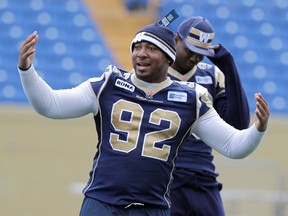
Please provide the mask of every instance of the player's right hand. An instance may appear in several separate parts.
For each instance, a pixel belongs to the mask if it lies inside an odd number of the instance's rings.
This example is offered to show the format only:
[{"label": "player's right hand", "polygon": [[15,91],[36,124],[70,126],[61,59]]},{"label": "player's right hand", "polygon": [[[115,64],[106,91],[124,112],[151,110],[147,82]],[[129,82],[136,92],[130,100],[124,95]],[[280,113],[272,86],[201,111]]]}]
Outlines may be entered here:
[{"label": "player's right hand", "polygon": [[35,54],[36,50],[35,47],[38,41],[38,36],[36,31],[35,31],[25,39],[23,43],[21,44],[20,49],[19,57],[18,62],[18,67],[23,70],[24,70],[28,69],[31,65],[33,61]]}]

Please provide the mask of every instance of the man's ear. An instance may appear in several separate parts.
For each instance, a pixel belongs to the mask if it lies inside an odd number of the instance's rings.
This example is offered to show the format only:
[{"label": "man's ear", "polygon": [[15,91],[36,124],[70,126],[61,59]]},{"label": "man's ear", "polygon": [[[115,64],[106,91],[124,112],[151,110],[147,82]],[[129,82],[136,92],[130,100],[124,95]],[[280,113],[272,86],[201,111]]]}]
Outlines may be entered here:
[{"label": "man's ear", "polygon": [[182,39],[180,37],[177,33],[175,36],[175,41],[176,43],[180,40]]}]

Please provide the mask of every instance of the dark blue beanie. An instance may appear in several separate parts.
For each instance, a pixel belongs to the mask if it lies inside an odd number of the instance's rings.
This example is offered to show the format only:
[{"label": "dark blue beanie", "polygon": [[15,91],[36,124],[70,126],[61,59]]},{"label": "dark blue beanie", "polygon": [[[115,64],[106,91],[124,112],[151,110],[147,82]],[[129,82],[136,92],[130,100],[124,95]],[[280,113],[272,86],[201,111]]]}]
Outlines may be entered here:
[{"label": "dark blue beanie", "polygon": [[144,27],[139,31],[136,34],[130,46],[130,51],[132,52],[134,48],[135,43],[141,42],[142,41],[146,41],[151,43],[155,45],[161,49],[164,53],[168,55],[168,57],[173,61],[169,64],[171,65],[175,61],[176,55],[176,49],[175,44],[174,33],[168,28],[159,24],[155,23],[156,24],[151,24]]}]

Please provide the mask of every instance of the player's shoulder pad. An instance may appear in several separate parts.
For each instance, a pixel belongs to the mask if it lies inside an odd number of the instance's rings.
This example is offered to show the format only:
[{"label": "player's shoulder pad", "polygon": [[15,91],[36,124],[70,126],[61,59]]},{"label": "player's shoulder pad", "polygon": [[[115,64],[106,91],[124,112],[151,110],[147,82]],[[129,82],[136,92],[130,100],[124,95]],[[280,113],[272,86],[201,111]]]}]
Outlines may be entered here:
[{"label": "player's shoulder pad", "polygon": [[198,69],[203,70],[209,71],[210,73],[216,75],[214,76],[219,77],[220,75],[220,77],[224,76],[223,72],[215,65],[213,65],[203,62],[199,62],[197,65]]},{"label": "player's shoulder pad", "polygon": [[196,92],[201,93],[199,94],[204,94],[208,92],[207,88],[206,88],[201,85],[197,83],[195,83],[195,88]]},{"label": "player's shoulder pad", "polygon": [[193,82],[183,81],[176,80],[174,80],[172,81],[180,84],[183,86],[186,86],[190,88],[195,88],[195,84],[197,83]]},{"label": "player's shoulder pad", "polygon": [[206,90],[207,92],[207,89],[201,85],[195,82],[179,81],[174,81],[180,83],[181,85],[186,86],[190,88],[192,88],[199,92],[203,92],[203,94]]},{"label": "player's shoulder pad", "polygon": [[195,90],[198,95],[199,97],[200,95],[201,100],[203,103],[204,101],[206,105],[211,108],[212,106],[213,108],[212,100],[213,102],[213,99],[211,95],[207,89],[201,85],[196,83],[195,86]]},{"label": "player's shoulder pad", "polygon": [[199,84],[195,82],[179,81],[175,81],[174,79],[174,82],[176,82],[182,85],[183,86],[189,87],[187,88],[189,89],[193,89],[194,92],[196,92],[196,94],[200,96],[207,95],[207,97],[209,97],[212,102],[212,98],[210,94],[206,88]]},{"label": "player's shoulder pad", "polygon": [[115,73],[119,76],[125,78],[123,79],[128,79],[131,75],[132,74],[127,71],[119,67],[112,65],[111,65],[107,67],[106,70],[109,73]]},{"label": "player's shoulder pad", "polygon": [[118,75],[118,76],[122,77],[126,79],[130,76],[130,75],[131,74],[126,71],[114,65],[109,65],[105,70],[103,74],[99,77],[90,78],[89,80],[90,82],[94,82],[106,79],[108,79],[113,73]]}]

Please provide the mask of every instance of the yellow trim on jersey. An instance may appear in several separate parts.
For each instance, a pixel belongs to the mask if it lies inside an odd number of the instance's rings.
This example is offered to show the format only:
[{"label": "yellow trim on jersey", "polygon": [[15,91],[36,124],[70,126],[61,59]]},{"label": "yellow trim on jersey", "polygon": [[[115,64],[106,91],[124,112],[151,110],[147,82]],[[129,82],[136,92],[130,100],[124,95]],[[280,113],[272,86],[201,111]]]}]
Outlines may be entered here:
[{"label": "yellow trim on jersey", "polygon": [[147,87],[147,84],[145,84],[137,79],[135,73],[134,73],[132,74],[131,75],[131,80],[134,85],[138,88],[142,90],[147,94],[149,94],[149,92],[153,92],[153,94],[155,94],[161,90],[171,85],[173,81],[172,81],[168,76],[166,80],[160,83],[153,85]]},{"label": "yellow trim on jersey", "polygon": [[195,74],[197,69],[197,65],[195,65],[189,72],[184,75],[183,75],[177,71],[170,67],[168,69],[168,73],[181,81],[186,81],[188,80]]}]

